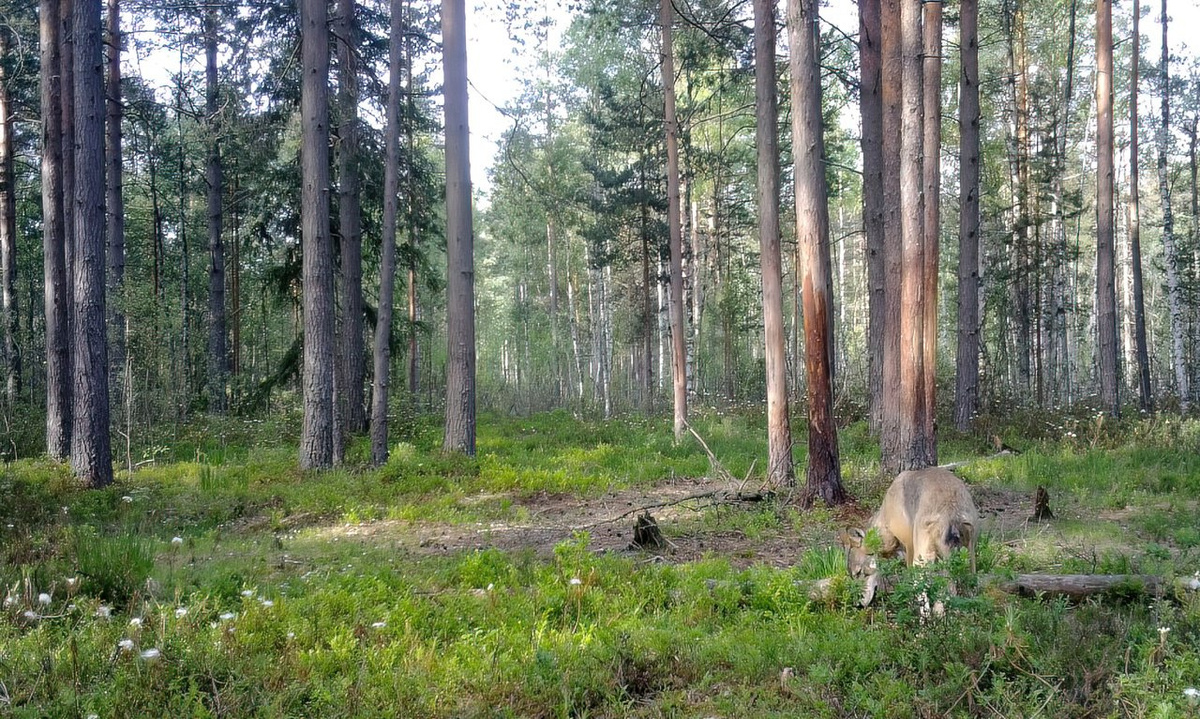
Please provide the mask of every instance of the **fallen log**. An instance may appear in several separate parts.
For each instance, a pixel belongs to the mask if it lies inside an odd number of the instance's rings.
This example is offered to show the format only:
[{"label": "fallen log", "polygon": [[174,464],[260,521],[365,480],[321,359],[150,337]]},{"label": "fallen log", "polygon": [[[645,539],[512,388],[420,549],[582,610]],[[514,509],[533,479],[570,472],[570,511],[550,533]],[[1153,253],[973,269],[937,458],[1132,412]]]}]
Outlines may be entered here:
[{"label": "fallen log", "polygon": [[[1200,591],[1200,577],[1195,576],[1170,579],[1154,575],[1081,575],[1021,574],[1016,576],[983,575],[979,577],[979,589],[1031,598],[1044,598],[1065,597],[1072,600],[1079,600],[1092,596],[1132,597],[1149,596],[1183,597]],[[797,582],[813,600],[830,600],[834,581],[830,579]],[[861,605],[866,607],[876,595],[892,591],[892,582],[887,580],[875,582],[868,580]]]}]

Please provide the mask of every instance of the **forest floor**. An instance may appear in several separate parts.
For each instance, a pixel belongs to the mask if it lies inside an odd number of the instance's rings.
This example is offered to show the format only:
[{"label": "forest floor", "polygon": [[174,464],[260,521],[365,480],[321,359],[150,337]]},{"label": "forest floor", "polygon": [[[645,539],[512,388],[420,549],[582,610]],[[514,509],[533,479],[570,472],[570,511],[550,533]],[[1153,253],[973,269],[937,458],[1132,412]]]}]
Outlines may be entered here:
[{"label": "forest floor", "polygon": [[[64,467],[41,459],[18,460],[0,474],[0,716],[80,716],[721,717],[864,716],[1199,716],[1187,690],[1200,686],[1200,599],[1143,597],[1133,590],[1079,604],[977,593],[949,596],[946,574],[971,586],[960,554],[935,572],[888,566],[900,578],[894,591],[863,611],[834,538],[840,528],[865,525],[890,480],[878,473],[873,441],[860,424],[841,432],[843,479],[855,502],[840,508],[800,510],[785,491],[766,497],[754,468],[765,451],[761,418],[720,416],[696,419],[712,456],[695,443],[674,444],[667,422],[632,418],[599,423],[558,413],[528,418],[482,417],[477,458],[442,456],[436,421],[418,422],[395,444],[387,466],[369,469],[359,440],[345,469],[309,474],[296,468],[293,416],[265,421],[211,420],[146,444],[141,465],[104,491],[79,490]],[[980,573],[1139,573],[1188,578],[1200,568],[1200,422],[1161,418],[1107,426],[1069,419],[1027,421],[1004,432],[1025,453],[992,457],[989,443],[975,436],[943,436],[943,461],[956,460],[983,517]],[[665,543],[658,549],[631,548],[636,517],[652,513]],[[914,609],[925,595],[944,598],[950,612],[930,625]],[[1034,489],[1046,487],[1055,519],[1032,521]],[[798,587],[814,578],[831,580],[834,593],[816,602]]]}]

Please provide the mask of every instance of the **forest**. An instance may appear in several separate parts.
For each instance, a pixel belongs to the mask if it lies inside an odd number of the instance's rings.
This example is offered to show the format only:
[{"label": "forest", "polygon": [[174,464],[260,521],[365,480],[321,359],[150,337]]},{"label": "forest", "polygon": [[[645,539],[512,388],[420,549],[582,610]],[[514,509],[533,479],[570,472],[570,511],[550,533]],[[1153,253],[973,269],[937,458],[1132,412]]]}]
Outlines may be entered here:
[{"label": "forest", "polygon": [[[487,0],[0,0],[0,717],[685,717],[1200,716],[1200,191],[1197,184],[1200,54],[1188,33],[1200,10],[1183,0],[786,0]],[[895,557],[891,520],[908,526]]]}]

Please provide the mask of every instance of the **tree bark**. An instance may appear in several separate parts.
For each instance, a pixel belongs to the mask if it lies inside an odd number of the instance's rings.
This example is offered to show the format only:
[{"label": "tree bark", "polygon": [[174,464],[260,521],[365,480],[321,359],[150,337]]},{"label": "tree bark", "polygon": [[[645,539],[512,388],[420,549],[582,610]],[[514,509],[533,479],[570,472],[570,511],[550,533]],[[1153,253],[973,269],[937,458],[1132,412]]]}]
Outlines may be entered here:
[{"label": "tree bark", "polygon": [[954,420],[959,431],[967,431],[979,409],[979,357],[980,343],[979,288],[980,284],[979,257],[980,124],[978,42],[978,0],[963,0],[960,9],[960,54],[961,74],[959,86],[960,166],[960,230],[959,235],[956,385]]},{"label": "tree bark", "polygon": [[1096,17],[1097,82],[1096,93],[1097,117],[1097,287],[1097,348],[1101,406],[1105,411],[1115,417],[1120,415],[1114,255],[1114,218],[1113,203],[1114,181],[1113,154],[1113,81],[1112,0],[1096,0]]},{"label": "tree bark", "polygon": [[1162,44],[1161,67],[1161,120],[1158,130],[1158,183],[1163,216],[1163,239],[1172,343],[1172,361],[1182,412],[1187,413],[1190,403],[1189,375],[1187,371],[1184,344],[1186,311],[1182,293],[1180,270],[1181,262],[1174,232],[1174,219],[1169,179],[1170,125],[1170,90],[1167,0],[1162,0],[1161,10]]},{"label": "tree bark", "polygon": [[861,145],[863,160],[863,226],[865,235],[868,294],[868,334],[869,420],[872,432],[879,434],[882,419],[883,351],[885,312],[883,146],[880,38],[880,0],[859,0],[860,30],[860,112],[862,124]]},{"label": "tree bark", "polygon": [[303,385],[304,412],[300,448],[300,466],[305,469],[330,468],[334,459],[334,290],[329,215],[328,83],[329,71],[327,8],[325,0],[300,0],[303,74],[301,92],[302,252],[304,330]]},{"label": "tree bark", "polygon": [[782,264],[779,218],[779,158],[778,153],[775,0],[754,0],[755,87],[758,190],[759,233],[762,280],[767,402],[767,428],[768,450],[767,481],[774,486],[791,486],[795,484],[788,399],[786,341],[786,331],[783,313]]},{"label": "tree bark", "polygon": [[360,135],[358,109],[360,95],[357,70],[358,26],[356,0],[338,0],[337,21],[339,136],[338,177],[342,296],[341,321],[339,325],[341,335],[338,342],[341,386],[337,388],[339,430],[335,442],[335,453],[341,454],[346,434],[361,434],[366,428],[364,400],[365,369],[364,356],[362,267],[362,219],[359,159]]},{"label": "tree bark", "polygon": [[[418,330],[420,311],[417,288],[420,239],[417,233],[417,197],[414,171],[410,168],[406,175],[407,206],[406,210],[408,254],[407,292],[408,308],[408,392],[415,407],[418,403],[420,388],[420,348]],[[405,145],[411,163],[416,156],[417,148],[414,138],[414,125],[416,121],[415,90],[413,83],[413,50],[409,40],[412,33],[406,29],[404,44],[406,59],[405,66],[405,100],[407,109],[404,122],[406,140]],[[406,0],[405,7],[406,27],[413,28],[411,7]]]},{"label": "tree bark", "polygon": [[821,103],[821,89],[817,48],[817,0],[789,0],[788,5],[793,135],[798,252],[801,259],[801,290],[804,322],[808,404],[808,465],[801,505],[808,507],[820,500],[829,506],[845,503],[846,495],[841,482],[837,430],[833,414],[833,318],[828,208],[825,171]]},{"label": "tree bark", "polygon": [[104,88],[101,31],[102,6],[99,0],[75,0],[73,20],[74,33],[75,127],[75,226],[74,299],[76,314],[73,330],[74,400],[74,427],[71,446],[71,462],[74,473],[90,488],[99,488],[111,484],[113,477],[109,416],[108,360],[106,331],[105,172]]},{"label": "tree bark", "polygon": [[679,129],[676,117],[674,64],[672,33],[674,10],[670,0],[660,0],[660,15],[662,35],[661,56],[661,68],[664,91],[664,119],[667,155],[668,226],[669,230],[670,274],[669,316],[672,351],[672,366],[674,421],[673,425],[676,444],[682,441],[687,420],[686,335],[683,304],[682,229],[681,224],[678,133]]},{"label": "tree bark", "polygon": [[[16,196],[12,107],[7,68],[0,65],[0,322],[3,326],[3,357],[5,368],[5,397],[9,406],[17,401],[20,391],[21,369],[21,355],[19,349],[19,316],[16,285],[17,251]],[[9,50],[8,29],[0,30],[0,57],[7,57]]]},{"label": "tree bark", "polygon": [[39,8],[40,60],[40,99],[42,119],[42,158],[43,250],[47,412],[46,425],[47,453],[52,459],[63,460],[70,454],[72,418],[68,307],[72,300],[67,282],[64,214],[62,139],[61,42],[60,4],[58,0],[41,0]]},{"label": "tree bark", "polygon": [[465,0],[442,0],[443,54],[445,82],[447,260],[448,269],[447,304],[448,342],[446,416],[443,450],[474,456],[476,447],[475,348],[473,235],[467,101],[467,66]]},{"label": "tree bark", "polygon": [[386,463],[388,458],[388,408],[390,377],[390,338],[392,325],[396,266],[396,247],[400,158],[399,144],[400,126],[401,78],[406,59],[403,52],[403,41],[406,23],[405,0],[391,0],[389,51],[389,82],[385,114],[385,169],[383,193],[382,248],[378,315],[375,330],[373,360],[373,376],[371,414],[371,449],[372,463],[377,466]]},{"label": "tree bark", "polygon": [[935,464],[931,458],[925,419],[924,356],[925,291],[923,274],[925,250],[923,181],[923,124],[921,0],[901,0],[901,37],[903,102],[900,153],[900,207],[904,208],[900,222],[903,268],[900,296],[901,305],[900,332],[901,349],[900,356],[900,464],[902,470],[915,469]]},{"label": "tree bark", "polygon": [[206,115],[210,134],[206,170],[207,192],[207,217],[209,249],[208,356],[208,390],[209,410],[222,415],[228,408],[226,388],[229,374],[228,349],[226,334],[225,259],[223,237],[223,205],[224,172],[220,146],[218,79],[218,17],[216,8],[207,12],[205,26],[206,69]]},{"label": "tree bark", "polygon": [[927,0],[923,5],[924,14],[923,35],[923,134],[924,254],[923,276],[924,310],[923,362],[924,376],[924,416],[928,463],[937,465],[936,423],[938,312],[938,286],[940,253],[941,128],[942,32],[943,6],[941,0]]},{"label": "tree bark", "polygon": [[[75,209],[75,132],[74,29],[74,0],[60,0],[60,90],[62,181],[65,272],[68,296],[67,305],[67,318],[68,346],[72,342],[76,308],[73,298],[75,247],[76,236],[74,227]],[[68,382],[72,381],[73,365],[68,365]],[[69,362],[73,362],[73,354],[68,348]]]},{"label": "tree bark", "polygon": [[902,75],[900,32],[900,0],[882,0],[880,42],[881,64],[882,131],[884,228],[883,234],[884,298],[881,410],[881,464],[885,474],[896,475],[901,468],[900,401],[901,393],[900,359],[901,327],[901,288],[904,272],[902,257],[900,217],[900,162]]},{"label": "tree bark", "polygon": [[1138,95],[1140,52],[1140,36],[1139,32],[1140,0],[1134,0],[1133,12],[1131,70],[1130,83],[1130,202],[1128,208],[1135,338],[1140,409],[1145,412],[1153,411],[1151,391],[1147,340],[1140,236],[1138,126]]},{"label": "tree bark", "polygon": [[120,0],[107,0],[107,76],[106,105],[107,163],[106,184],[108,272],[109,331],[111,335],[110,376],[113,386],[112,396],[117,399],[118,407],[125,394],[126,342],[129,329],[125,318],[122,298],[126,257],[123,185],[121,67]]}]

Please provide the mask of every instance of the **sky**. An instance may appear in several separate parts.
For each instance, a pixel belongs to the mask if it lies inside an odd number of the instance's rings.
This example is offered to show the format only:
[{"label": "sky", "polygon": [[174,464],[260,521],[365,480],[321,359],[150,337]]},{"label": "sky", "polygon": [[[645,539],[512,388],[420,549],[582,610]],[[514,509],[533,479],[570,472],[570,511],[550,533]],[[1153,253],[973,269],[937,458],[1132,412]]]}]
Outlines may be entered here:
[{"label": "sky", "polygon": [[[486,0],[468,5],[468,50],[469,108],[471,131],[471,168],[474,187],[486,193],[490,188],[488,173],[498,153],[498,143],[504,133],[513,122],[497,109],[511,104],[519,97],[522,86],[519,68],[512,61],[515,44],[509,37],[503,18],[504,0]],[[1169,0],[1168,10],[1171,20],[1169,40],[1173,53],[1186,58],[1196,58],[1200,50],[1200,43],[1190,37],[1190,30],[1200,26],[1200,0]],[[1142,47],[1143,58],[1157,59],[1161,52],[1161,0],[1143,0],[1142,36],[1149,40]],[[840,28],[850,33],[857,33],[856,4],[850,0],[824,0],[821,13]],[[560,40],[570,18],[561,4],[553,4],[552,15],[558,24],[551,37]],[[1089,23],[1095,7],[1092,3],[1079,3],[1080,23]],[[1132,2],[1120,0],[1115,13],[1129,13]],[[783,12],[784,0],[780,0],[779,13]]]}]

